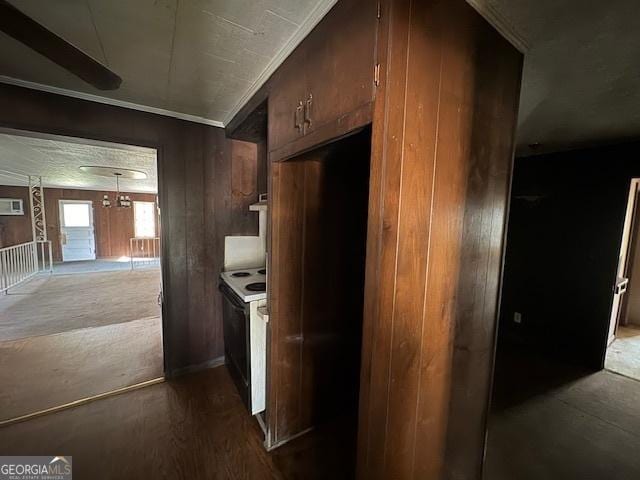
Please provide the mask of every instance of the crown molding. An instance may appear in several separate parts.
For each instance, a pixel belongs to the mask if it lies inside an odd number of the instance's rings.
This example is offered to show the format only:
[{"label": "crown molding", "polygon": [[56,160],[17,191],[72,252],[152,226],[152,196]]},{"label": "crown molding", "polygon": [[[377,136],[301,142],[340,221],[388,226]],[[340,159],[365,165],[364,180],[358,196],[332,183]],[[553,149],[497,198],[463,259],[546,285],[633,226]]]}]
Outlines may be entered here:
[{"label": "crown molding", "polygon": [[224,128],[223,122],[202,117],[138,104],[126,101],[109,98],[82,92],[75,91],[14,78],[6,76],[0,75],[0,83],[8,84],[49,93],[66,96],[83,100],[114,106],[155,114],[216,127]]},{"label": "crown molding", "polygon": [[[89,101],[160,115],[221,128],[225,127],[262,86],[299,44],[339,0],[321,0],[303,21],[295,32],[262,71],[258,77],[231,110],[223,121],[214,120],[203,117],[147,106],[129,102],[37,83],[0,75],[0,83],[8,84]],[[529,44],[515,27],[486,0],[465,0],[516,48],[523,54],[529,50]]]},{"label": "crown molding", "polygon": [[513,24],[506,19],[490,2],[490,0],[465,0],[470,5],[518,50],[524,54],[530,49],[530,46],[524,37]]},{"label": "crown molding", "polygon": [[316,6],[303,21],[295,32],[271,60],[257,78],[232,109],[224,120],[224,124],[228,124],[241,109],[263,85],[269,78],[280,66],[284,61],[331,9],[337,2],[337,0],[324,0],[319,2]]}]

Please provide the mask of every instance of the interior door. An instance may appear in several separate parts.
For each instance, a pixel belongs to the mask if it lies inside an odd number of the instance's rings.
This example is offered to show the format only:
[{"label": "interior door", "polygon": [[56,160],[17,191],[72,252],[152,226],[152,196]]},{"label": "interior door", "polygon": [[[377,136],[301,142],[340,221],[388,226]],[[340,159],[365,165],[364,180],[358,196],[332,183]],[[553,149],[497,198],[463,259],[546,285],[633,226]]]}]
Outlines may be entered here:
[{"label": "interior door", "polygon": [[96,257],[94,224],[93,219],[93,206],[91,201],[77,200],[59,200],[60,220],[60,240],[63,262],[87,260],[94,260]]},{"label": "interior door", "polygon": [[619,260],[616,281],[614,287],[614,294],[609,327],[608,342],[609,346],[615,339],[616,332],[624,307],[623,299],[629,283],[628,273],[630,256],[631,239],[634,228],[634,224],[637,220],[638,196],[640,188],[640,179],[633,179],[630,188],[623,232],[619,256]]}]

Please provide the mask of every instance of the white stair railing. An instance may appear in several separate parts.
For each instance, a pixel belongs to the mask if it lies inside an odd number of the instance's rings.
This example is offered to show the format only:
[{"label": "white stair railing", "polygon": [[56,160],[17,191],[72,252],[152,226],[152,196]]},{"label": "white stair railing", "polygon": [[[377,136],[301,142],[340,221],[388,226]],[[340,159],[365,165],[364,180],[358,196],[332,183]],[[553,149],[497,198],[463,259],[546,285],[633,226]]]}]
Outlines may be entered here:
[{"label": "white stair railing", "polygon": [[129,255],[132,269],[136,266],[159,266],[160,248],[160,237],[132,237],[130,240],[130,251]]},{"label": "white stair railing", "polygon": [[[16,286],[27,280],[41,271],[46,271],[51,272],[52,266],[51,241],[33,241],[0,249],[0,292],[7,292],[8,289]],[[39,261],[38,246],[40,246],[40,254],[41,262]]]},{"label": "white stair railing", "polygon": [[38,273],[39,269],[37,261],[37,257],[36,242],[29,242],[0,249],[0,292],[5,292],[10,288],[19,284]]}]

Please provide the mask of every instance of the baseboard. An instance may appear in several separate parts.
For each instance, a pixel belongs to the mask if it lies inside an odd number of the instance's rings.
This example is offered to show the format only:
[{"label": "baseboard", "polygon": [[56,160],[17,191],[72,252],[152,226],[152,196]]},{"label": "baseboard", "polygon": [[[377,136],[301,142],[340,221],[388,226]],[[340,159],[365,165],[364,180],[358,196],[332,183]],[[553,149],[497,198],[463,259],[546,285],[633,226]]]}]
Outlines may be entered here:
[{"label": "baseboard", "polygon": [[198,364],[171,370],[168,374],[168,377],[173,378],[187,374],[193,373],[207,369],[214,368],[224,365],[225,361],[225,356],[220,356],[202,363]]},{"label": "baseboard", "polygon": [[269,444],[266,440],[264,444],[266,451],[271,451],[284,445],[314,430],[314,426],[304,430],[287,438],[272,444]]}]

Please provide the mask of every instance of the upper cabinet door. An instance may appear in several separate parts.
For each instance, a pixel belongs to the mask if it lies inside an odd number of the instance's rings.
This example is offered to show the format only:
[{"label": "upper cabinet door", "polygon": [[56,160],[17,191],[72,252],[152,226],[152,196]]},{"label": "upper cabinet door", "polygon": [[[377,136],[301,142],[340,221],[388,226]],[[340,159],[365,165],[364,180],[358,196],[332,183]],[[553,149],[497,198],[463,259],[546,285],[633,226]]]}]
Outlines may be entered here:
[{"label": "upper cabinet door", "polygon": [[[305,143],[316,144],[342,135],[354,126],[354,122],[337,122],[348,114],[368,105],[373,101],[375,92],[374,79],[375,51],[378,18],[376,3],[369,0],[339,0],[332,9],[277,70],[271,82],[268,105],[269,115],[268,131],[269,141],[269,150],[273,152],[313,132],[312,138],[305,139]],[[307,148],[311,145],[295,143],[291,151],[297,151],[296,145],[301,148]]]},{"label": "upper cabinet door", "polygon": [[336,5],[303,42],[306,52],[307,91],[305,100],[306,116],[305,134],[316,130],[373,101],[375,92],[374,77],[376,36],[378,19],[376,2],[368,0],[338,0]]},{"label": "upper cabinet door", "polygon": [[268,126],[269,148],[271,150],[278,148],[295,140],[303,135],[304,119],[304,101],[306,89],[305,78],[305,66],[306,52],[301,43],[278,69],[272,78],[268,102]]}]

